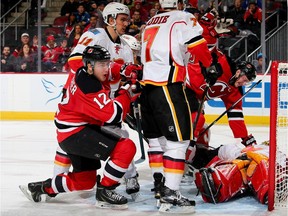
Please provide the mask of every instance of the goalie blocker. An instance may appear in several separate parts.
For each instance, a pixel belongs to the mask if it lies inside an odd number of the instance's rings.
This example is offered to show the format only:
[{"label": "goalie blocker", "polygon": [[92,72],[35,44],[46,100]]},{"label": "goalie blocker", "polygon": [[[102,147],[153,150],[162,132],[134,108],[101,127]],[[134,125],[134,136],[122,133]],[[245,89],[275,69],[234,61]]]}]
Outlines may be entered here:
[{"label": "goalie blocker", "polygon": [[213,158],[207,166],[198,170],[195,175],[195,183],[202,196],[202,197],[205,202],[214,203],[214,204],[227,201],[244,193],[251,190],[260,203],[267,204],[268,188],[268,158],[263,154],[255,152],[252,146],[251,148],[245,154],[238,158],[233,160],[222,160],[217,156]]}]

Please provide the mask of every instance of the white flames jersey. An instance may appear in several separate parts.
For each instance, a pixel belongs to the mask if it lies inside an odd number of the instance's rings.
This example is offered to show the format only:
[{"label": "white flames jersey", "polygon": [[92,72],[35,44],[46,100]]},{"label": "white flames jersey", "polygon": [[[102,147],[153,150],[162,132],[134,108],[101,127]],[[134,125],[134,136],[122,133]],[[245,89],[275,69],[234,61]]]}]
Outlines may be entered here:
[{"label": "white flames jersey", "polygon": [[[73,57],[76,61],[79,56],[77,56],[77,52],[78,53],[82,54],[87,46],[99,45],[107,49],[109,52],[111,56],[111,60],[120,64],[129,63],[134,63],[133,51],[132,50],[128,44],[122,39],[119,36],[115,43],[112,40],[106,29],[100,28],[94,28],[96,29],[91,29],[82,34],[77,45],[72,52],[70,56],[74,56],[69,59],[69,60],[73,59]],[[110,79],[109,77],[110,82],[111,92],[111,97],[113,97],[115,91],[119,88],[120,80],[113,80],[111,73],[110,74]],[[82,55],[81,57],[81,62],[82,60]]]},{"label": "white flames jersey", "polygon": [[131,49],[128,44],[124,42],[121,38],[115,42],[112,41],[105,29],[101,28],[94,28],[96,29],[91,29],[86,32],[82,34],[77,45],[72,52],[71,55],[78,53],[82,54],[87,46],[99,45],[107,49],[109,52],[111,56],[111,60],[121,64],[125,62],[130,62],[134,63],[133,54],[132,50]]},{"label": "white flames jersey", "polygon": [[147,22],[146,27],[142,34],[142,39],[141,60],[144,66],[143,75],[143,80],[144,84],[149,84],[161,86],[176,82],[184,82],[186,74],[186,64],[188,60],[187,52],[191,52],[187,48],[192,48],[205,41],[201,35],[203,30],[196,20],[196,19],[192,14],[182,11],[171,11],[169,12],[161,13],[153,17]]}]

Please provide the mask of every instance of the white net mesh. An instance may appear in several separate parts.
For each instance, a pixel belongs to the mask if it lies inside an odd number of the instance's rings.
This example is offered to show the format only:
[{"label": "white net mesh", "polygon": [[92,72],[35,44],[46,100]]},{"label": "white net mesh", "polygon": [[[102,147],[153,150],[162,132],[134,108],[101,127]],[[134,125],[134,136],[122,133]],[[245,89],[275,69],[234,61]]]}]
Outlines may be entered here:
[{"label": "white net mesh", "polygon": [[275,202],[274,207],[283,207],[287,208],[288,188],[288,128],[288,63],[279,63],[278,68],[278,106],[277,110],[276,141],[277,145],[276,152],[276,167],[275,196]]}]

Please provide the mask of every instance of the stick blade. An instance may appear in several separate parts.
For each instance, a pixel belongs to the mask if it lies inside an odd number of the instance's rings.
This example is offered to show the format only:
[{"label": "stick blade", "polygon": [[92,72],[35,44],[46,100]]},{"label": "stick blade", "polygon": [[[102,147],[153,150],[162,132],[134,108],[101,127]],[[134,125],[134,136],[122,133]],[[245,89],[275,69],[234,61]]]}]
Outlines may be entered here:
[{"label": "stick blade", "polygon": [[141,158],[137,160],[136,159],[135,164],[139,164],[145,161],[145,158]]}]

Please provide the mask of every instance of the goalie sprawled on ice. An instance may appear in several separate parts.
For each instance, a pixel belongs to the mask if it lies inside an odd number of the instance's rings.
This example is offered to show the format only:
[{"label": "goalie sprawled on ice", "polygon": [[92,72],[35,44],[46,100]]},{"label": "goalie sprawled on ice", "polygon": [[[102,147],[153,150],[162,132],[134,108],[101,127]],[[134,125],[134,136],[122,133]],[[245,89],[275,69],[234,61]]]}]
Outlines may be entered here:
[{"label": "goalie sprawled on ice", "polygon": [[[268,166],[269,146],[263,145],[250,146],[243,149],[239,146],[230,144],[211,150],[201,148],[202,156],[213,155],[217,154],[206,166],[204,161],[202,159],[202,164],[198,163],[192,164],[198,169],[195,173],[195,183],[202,196],[202,197],[205,202],[218,203],[227,201],[233,198],[248,192],[252,192],[260,203],[267,204],[268,192]],[[196,157],[201,157],[198,153]],[[193,161],[198,161],[195,157]]]}]

